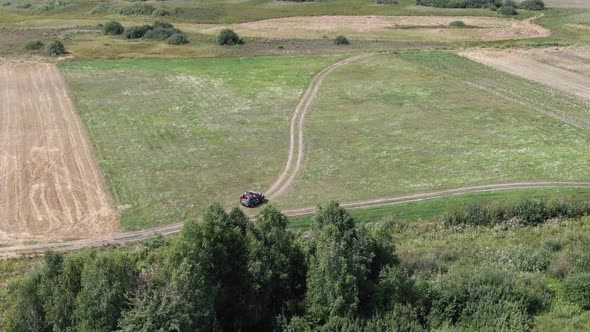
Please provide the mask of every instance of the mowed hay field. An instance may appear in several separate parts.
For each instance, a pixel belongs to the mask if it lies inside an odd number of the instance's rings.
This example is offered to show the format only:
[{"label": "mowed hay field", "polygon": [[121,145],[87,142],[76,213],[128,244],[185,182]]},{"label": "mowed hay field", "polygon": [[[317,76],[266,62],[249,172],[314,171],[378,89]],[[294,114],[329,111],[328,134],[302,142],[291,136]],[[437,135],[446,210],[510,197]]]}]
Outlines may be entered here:
[{"label": "mowed hay field", "polygon": [[70,100],[64,80],[56,67],[50,64],[0,65],[0,243],[16,240],[53,239],[99,235],[115,232],[118,228],[117,216],[84,130]]},{"label": "mowed hay field", "polygon": [[543,180],[589,180],[590,140],[588,106],[574,98],[538,84],[505,74],[453,54],[440,52],[406,52],[399,55],[380,55],[359,61],[336,71],[324,81],[315,103],[307,116],[305,126],[306,156],[305,162],[292,190],[279,199],[281,206],[304,206],[333,199],[343,202],[478,184]]},{"label": "mowed hay field", "polygon": [[510,50],[472,50],[459,52],[461,55],[473,60],[505,72],[520,76],[526,79],[532,80],[580,97],[590,102],[590,50],[586,48],[578,48],[554,49]]},{"label": "mowed hay field", "polygon": [[77,108],[91,136],[99,162],[106,175],[121,214],[121,224],[126,229],[143,228],[195,218],[211,203],[217,201],[229,206],[236,205],[240,194],[246,190],[264,190],[278,176],[287,158],[289,139],[288,125],[290,114],[313,75],[325,67],[339,60],[339,56],[315,57],[236,58],[216,59],[115,61],[65,63],[61,68],[72,91]]},{"label": "mowed hay field", "polygon": [[[550,31],[533,23],[531,19],[521,21],[507,18],[487,17],[452,16],[305,16],[273,19],[242,23],[228,26],[241,36],[262,38],[307,39],[333,38],[340,34],[352,39],[398,41],[455,41],[478,40],[497,40],[545,37],[550,35]],[[228,25],[184,25],[185,30],[196,29],[199,33],[208,34],[216,34]],[[461,20],[467,26],[463,28],[450,27],[449,23]]]}]

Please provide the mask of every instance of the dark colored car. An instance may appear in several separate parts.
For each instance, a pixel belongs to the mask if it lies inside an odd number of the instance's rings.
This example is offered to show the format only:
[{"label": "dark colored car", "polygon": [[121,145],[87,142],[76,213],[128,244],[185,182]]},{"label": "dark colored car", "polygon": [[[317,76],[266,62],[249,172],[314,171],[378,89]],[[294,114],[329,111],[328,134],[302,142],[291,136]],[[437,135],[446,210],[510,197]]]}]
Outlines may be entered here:
[{"label": "dark colored car", "polygon": [[256,206],[264,202],[265,198],[263,194],[259,192],[248,191],[246,192],[240,196],[240,202],[243,206],[251,208]]}]

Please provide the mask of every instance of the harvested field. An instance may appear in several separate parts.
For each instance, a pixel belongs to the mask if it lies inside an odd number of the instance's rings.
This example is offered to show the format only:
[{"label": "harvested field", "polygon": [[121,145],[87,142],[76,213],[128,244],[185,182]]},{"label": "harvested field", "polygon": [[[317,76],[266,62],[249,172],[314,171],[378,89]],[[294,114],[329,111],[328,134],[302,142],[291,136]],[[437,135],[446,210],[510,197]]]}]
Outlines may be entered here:
[{"label": "harvested field", "polygon": [[550,7],[565,8],[590,8],[590,1],[586,0],[545,0],[545,2],[546,6]]},{"label": "harvested field", "polygon": [[460,54],[470,59],[503,71],[517,75],[527,79],[541,83],[562,91],[590,100],[590,52],[586,49],[553,49],[551,50],[481,50],[460,52]]},{"label": "harvested field", "polygon": [[[271,19],[230,25],[238,34],[248,37],[277,38],[301,38],[310,39],[326,37],[332,37],[342,34],[354,39],[405,40],[426,40],[430,39],[443,40],[492,40],[519,39],[537,37],[544,37],[550,35],[550,31],[533,23],[531,18],[522,21],[518,20],[490,17],[448,16],[312,16],[310,17],[295,17]],[[226,26],[214,25],[197,25],[197,29],[199,33],[214,34]],[[461,29],[448,27],[450,22],[461,20],[470,27]],[[188,25],[184,29],[195,29],[195,25]]]},{"label": "harvested field", "polygon": [[18,64],[0,66],[0,242],[10,242],[14,240],[59,239],[112,233],[118,229],[118,217],[112,206],[110,197],[86,136],[68,94],[65,82],[56,67],[50,64]]}]

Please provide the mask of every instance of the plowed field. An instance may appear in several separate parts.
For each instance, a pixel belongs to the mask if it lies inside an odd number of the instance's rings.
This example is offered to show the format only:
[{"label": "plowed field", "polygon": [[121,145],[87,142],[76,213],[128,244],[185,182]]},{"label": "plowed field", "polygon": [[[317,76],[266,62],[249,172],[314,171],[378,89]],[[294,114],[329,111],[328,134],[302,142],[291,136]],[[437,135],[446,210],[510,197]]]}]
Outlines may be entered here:
[{"label": "plowed field", "polygon": [[87,236],[112,233],[118,229],[118,219],[87,137],[70,100],[64,80],[55,66],[48,64],[21,64],[0,66],[0,242],[10,242],[15,239],[50,239]]}]

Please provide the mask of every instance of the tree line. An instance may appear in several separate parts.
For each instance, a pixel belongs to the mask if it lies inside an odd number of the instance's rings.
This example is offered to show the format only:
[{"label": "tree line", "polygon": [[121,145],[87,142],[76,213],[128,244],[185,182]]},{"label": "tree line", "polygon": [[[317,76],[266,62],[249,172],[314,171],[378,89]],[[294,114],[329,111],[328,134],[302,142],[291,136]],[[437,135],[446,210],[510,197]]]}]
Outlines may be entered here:
[{"label": "tree line", "polygon": [[[358,227],[348,212],[334,202],[318,207],[311,231],[297,234],[287,229],[288,218],[273,206],[265,206],[253,222],[238,208],[227,212],[218,204],[210,206],[199,221],[189,221],[175,239],[158,236],[146,241],[139,248],[89,249],[64,255],[48,251],[41,266],[11,283],[3,319],[6,331],[417,331],[452,328],[467,330],[499,330],[522,331],[530,329],[533,315],[547,307],[551,296],[546,284],[523,279],[510,270],[488,269],[432,275],[415,274],[402,264],[395,248],[391,222],[379,223],[370,228]],[[572,294],[588,301],[580,292],[590,280],[587,273],[571,278]]]}]

